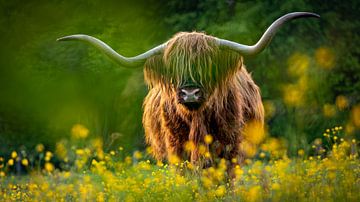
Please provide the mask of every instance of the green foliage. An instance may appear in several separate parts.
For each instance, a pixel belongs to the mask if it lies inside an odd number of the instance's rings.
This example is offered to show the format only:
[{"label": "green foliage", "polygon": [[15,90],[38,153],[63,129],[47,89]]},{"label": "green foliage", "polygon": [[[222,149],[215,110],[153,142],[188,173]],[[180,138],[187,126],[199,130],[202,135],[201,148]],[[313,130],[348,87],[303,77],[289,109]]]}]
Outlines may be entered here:
[{"label": "green foliage", "polygon": [[[360,22],[357,14],[360,6],[358,1],[300,1],[218,1],[214,0],[196,1],[191,0],[181,1],[174,0],[162,1],[102,1],[98,0],[86,1],[5,1],[0,1],[0,144],[0,153],[5,153],[22,145],[32,147],[40,141],[50,148],[61,138],[69,138],[71,127],[77,123],[83,124],[90,129],[90,135],[94,137],[103,137],[105,143],[109,148],[120,144],[132,148],[143,147],[143,132],[141,122],[141,103],[147,91],[142,79],[142,69],[130,70],[117,66],[91,47],[76,43],[57,43],[55,39],[68,34],[83,33],[98,37],[126,56],[136,55],[166,40],[178,31],[204,31],[208,34],[246,44],[254,44],[270,24],[283,14],[295,11],[311,11],[321,15],[321,19],[299,19],[285,25],[277,34],[268,48],[256,58],[245,58],[245,63],[262,91],[263,100],[274,109],[267,118],[269,132],[272,136],[285,137],[293,147],[289,147],[292,154],[312,141],[315,134],[334,124],[356,126],[351,117],[351,109],[360,102],[360,66],[359,62],[360,44]],[[347,106],[341,109],[335,103],[340,94],[346,98]],[[305,70],[299,73],[298,69],[301,65],[306,66]],[[296,96],[285,97],[294,92]]]},{"label": "green foliage", "polygon": [[[141,110],[141,104],[146,91],[142,76],[142,69],[129,70],[124,68],[118,67],[97,51],[82,44],[68,43],[59,43],[55,40],[62,36],[77,33],[84,33],[98,37],[110,44],[125,55],[132,55],[137,54],[160,42],[165,37],[158,33],[153,33],[161,27],[155,17],[156,13],[146,11],[155,9],[145,4],[138,5],[134,3],[113,1],[105,3],[101,1],[86,1],[79,3],[69,1],[60,3],[52,1],[34,2],[2,1],[0,5],[1,11],[0,31],[1,35],[0,42],[2,44],[0,58],[0,140],[1,144],[0,153],[16,148],[21,145],[32,147],[39,141],[52,148],[59,139],[69,138],[71,126],[79,122],[90,128],[92,136],[103,136],[106,141],[117,141],[123,144],[138,147],[142,146]],[[112,133],[121,133],[121,139],[109,140]]]}]

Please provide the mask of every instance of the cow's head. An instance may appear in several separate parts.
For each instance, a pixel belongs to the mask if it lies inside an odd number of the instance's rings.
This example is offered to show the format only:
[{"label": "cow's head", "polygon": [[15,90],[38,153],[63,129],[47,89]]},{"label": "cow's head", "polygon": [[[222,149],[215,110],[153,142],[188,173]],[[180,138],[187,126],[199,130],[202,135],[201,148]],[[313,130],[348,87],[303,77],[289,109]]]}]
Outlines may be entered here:
[{"label": "cow's head", "polygon": [[68,36],[58,39],[59,41],[74,40],[81,40],[89,43],[103,52],[119,64],[126,67],[136,67],[144,65],[145,79],[150,87],[158,86],[176,98],[178,103],[190,110],[197,110],[211,96],[215,89],[219,89],[241,68],[242,62],[242,56],[252,56],[257,54],[263,50],[270,42],[276,31],[281,27],[284,22],[293,19],[305,17],[320,17],[317,14],[305,12],[294,12],[283,16],[274,22],[266,31],[255,45],[249,46],[226,40],[210,36],[202,33],[194,32],[180,32],[168,41],[140,55],[133,57],[124,57],[116,52],[103,42],[93,37],[85,35],[74,35]]},{"label": "cow's head", "polygon": [[153,56],[147,60],[144,66],[145,79],[150,86],[159,86],[172,97],[176,98],[177,103],[182,105],[189,110],[196,110],[205,103],[215,90],[224,84],[228,78],[236,72],[241,66],[241,55],[237,52],[226,49],[221,49],[217,38],[198,32],[179,32],[167,42],[162,55]]}]

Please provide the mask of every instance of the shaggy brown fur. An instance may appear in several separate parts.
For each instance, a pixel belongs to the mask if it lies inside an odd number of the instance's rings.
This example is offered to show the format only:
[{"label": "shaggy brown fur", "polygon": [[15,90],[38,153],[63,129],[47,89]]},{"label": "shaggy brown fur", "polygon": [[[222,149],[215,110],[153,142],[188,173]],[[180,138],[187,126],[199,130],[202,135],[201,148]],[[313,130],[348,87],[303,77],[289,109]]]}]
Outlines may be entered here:
[{"label": "shaggy brown fur", "polygon": [[[212,155],[228,159],[237,158],[240,163],[245,155],[239,150],[239,145],[244,138],[243,129],[246,123],[254,120],[264,124],[264,114],[263,107],[258,86],[254,82],[242,63],[242,57],[234,52],[220,49],[215,42],[214,38],[202,33],[193,32],[189,33],[180,33],[170,39],[163,54],[151,57],[146,61],[144,72],[146,81],[150,89],[144,101],[143,108],[144,108],[143,121],[147,143],[152,147],[154,157],[159,160],[167,159],[173,154],[197,164],[202,159],[199,153],[198,146],[204,143],[204,137],[207,133],[214,137]],[[203,88],[207,94],[205,103],[197,110],[189,111],[177,101],[176,88],[184,84],[189,79]],[[195,148],[189,155],[184,152],[184,144],[187,140],[195,143]]]}]

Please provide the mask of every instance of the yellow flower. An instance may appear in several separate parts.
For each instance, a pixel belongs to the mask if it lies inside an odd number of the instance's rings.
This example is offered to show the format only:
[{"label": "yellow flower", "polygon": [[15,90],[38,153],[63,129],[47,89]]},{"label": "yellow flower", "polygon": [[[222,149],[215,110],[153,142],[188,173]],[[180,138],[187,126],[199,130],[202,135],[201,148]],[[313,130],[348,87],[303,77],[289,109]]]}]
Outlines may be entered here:
[{"label": "yellow flower", "polygon": [[94,139],[91,141],[92,146],[97,149],[102,149],[103,147],[103,143],[102,139],[98,138]]},{"label": "yellow flower", "polygon": [[91,177],[87,175],[86,174],[83,178],[84,182],[87,184],[91,182]]},{"label": "yellow flower", "polygon": [[76,149],[75,153],[77,153],[75,154],[79,156],[84,155],[84,153],[85,153],[83,149]]},{"label": "yellow flower", "polygon": [[88,136],[89,132],[89,131],[84,125],[80,124],[76,124],[72,127],[71,132],[72,136],[77,139],[84,139]]},{"label": "yellow flower", "polygon": [[225,195],[226,191],[226,189],[224,185],[219,186],[216,190],[215,193],[215,194],[217,197],[221,197]]},{"label": "yellow flower", "polygon": [[63,172],[63,177],[66,179],[70,177],[71,176],[71,172],[70,171],[67,171]]},{"label": "yellow flower", "polygon": [[28,163],[28,159],[22,159],[21,163],[23,164],[21,165],[28,166],[29,162]]},{"label": "yellow flower", "polygon": [[333,51],[327,47],[319,47],[315,52],[315,59],[318,65],[323,68],[326,69],[330,69],[334,66],[335,62],[335,57]]},{"label": "yellow flower", "polygon": [[204,156],[207,158],[211,158],[211,156],[210,152],[206,151],[208,152],[205,152]]},{"label": "yellow flower", "polygon": [[164,166],[163,162],[161,161],[157,161],[156,165],[160,167]]},{"label": "yellow flower", "polygon": [[44,167],[47,172],[51,172],[55,170],[53,169],[55,169],[53,164],[49,162],[46,162],[44,166]]},{"label": "yellow flower", "polygon": [[325,104],[323,107],[323,113],[325,117],[331,117],[335,116],[336,113],[336,109],[334,105],[329,104]]},{"label": "yellow flower", "polygon": [[42,144],[37,144],[35,150],[36,148],[36,151],[40,153],[44,151],[44,145]]},{"label": "yellow flower", "polygon": [[355,126],[356,127],[360,128],[360,104],[357,104],[356,107],[355,105],[351,111],[351,115],[352,121]]},{"label": "yellow flower", "polygon": [[194,150],[195,148],[195,143],[194,145],[193,141],[186,141],[184,145],[184,149],[186,152],[190,152]]},{"label": "yellow flower", "polygon": [[249,197],[250,200],[251,198],[251,201],[258,201],[261,197],[261,188],[258,184],[257,186],[251,187],[248,193]]},{"label": "yellow flower", "polygon": [[262,151],[259,155],[260,158],[265,158],[266,156],[267,155],[263,152]]},{"label": "yellow flower", "polygon": [[56,145],[55,152],[57,156],[58,157],[63,160],[65,160],[67,157],[67,151],[66,147],[63,142],[60,142],[56,143]]},{"label": "yellow flower", "polygon": [[45,161],[50,161],[53,156],[52,152],[48,151],[45,153]]},{"label": "yellow flower", "polygon": [[176,164],[180,163],[180,158],[176,155],[170,155],[169,158],[169,163],[172,164],[178,165]]},{"label": "yellow flower", "polygon": [[146,153],[150,155],[154,152],[153,151],[152,146],[151,148],[150,146],[146,148]]},{"label": "yellow flower", "polygon": [[45,153],[45,157],[46,156],[52,157],[53,156],[52,152],[48,151]]},{"label": "yellow flower", "polygon": [[251,122],[250,122],[245,125],[244,132],[245,140],[251,143],[256,145],[261,143],[264,140],[265,136],[265,132],[262,123],[257,121],[253,121]]},{"label": "yellow flower", "polygon": [[14,160],[13,159],[9,159],[7,164],[11,166],[14,165]]},{"label": "yellow flower", "polygon": [[184,185],[186,183],[186,179],[182,176],[180,175],[176,175],[175,180],[176,185]]},{"label": "yellow flower", "polygon": [[245,156],[250,158],[254,156],[255,156],[255,155],[257,151],[257,149],[255,145],[247,141],[243,141],[240,145],[240,150],[244,152],[247,155]]},{"label": "yellow flower", "polygon": [[130,156],[126,156],[128,157],[125,157],[125,163],[129,165],[132,164],[132,158]]},{"label": "yellow flower", "polygon": [[328,174],[328,178],[332,180],[336,178],[336,173],[337,172],[331,171],[326,174]]},{"label": "yellow flower", "polygon": [[276,110],[276,107],[272,101],[268,100],[267,100],[263,102],[265,113],[266,118],[270,118],[271,117],[275,114]]},{"label": "yellow flower", "polygon": [[204,187],[208,189],[211,188],[212,184],[213,186],[213,181],[207,177],[203,176],[201,179],[202,182]]},{"label": "yellow flower", "polygon": [[105,200],[105,196],[103,192],[99,192],[97,195],[96,200],[98,202],[104,202]]},{"label": "yellow flower", "polygon": [[322,139],[321,138],[317,138],[314,140],[314,144],[317,145],[321,145],[322,143]]},{"label": "yellow flower", "polygon": [[305,74],[306,73],[310,63],[310,57],[307,55],[300,53],[294,53],[288,60],[288,74],[292,76],[301,76]]},{"label": "yellow flower", "polygon": [[92,165],[96,166],[98,162],[97,163],[96,159],[92,159],[91,164]]},{"label": "yellow flower", "polygon": [[280,185],[278,183],[274,183],[271,185],[271,189],[274,190],[280,190]]},{"label": "yellow flower", "polygon": [[243,174],[244,172],[238,164],[235,168],[234,172],[237,178],[240,178]]},{"label": "yellow flower", "polygon": [[16,159],[17,155],[18,156],[16,151],[12,151],[11,156],[11,158]]},{"label": "yellow flower", "polygon": [[296,106],[294,107],[300,106],[302,105],[304,100],[305,94],[304,90],[299,87],[298,85],[293,84],[289,84],[283,87],[283,99],[285,104],[291,106]]},{"label": "yellow flower", "polygon": [[350,122],[346,124],[345,129],[346,134],[349,134],[347,135],[352,134],[353,134],[355,130],[355,126]]},{"label": "yellow flower", "polygon": [[298,151],[298,155],[301,156],[303,156],[305,152],[304,151],[303,149],[299,149]]},{"label": "yellow flower", "polygon": [[194,165],[193,164],[189,162],[189,163],[186,164],[187,168],[191,170],[194,169]]},{"label": "yellow flower", "polygon": [[201,146],[200,144],[198,149],[200,154],[204,155],[207,150],[205,146],[201,144]]},{"label": "yellow flower", "polygon": [[134,202],[135,200],[133,196],[132,195],[128,195],[127,197],[126,195],[125,202]]},{"label": "yellow flower", "polygon": [[134,157],[137,159],[141,159],[142,157],[142,153],[139,151],[135,151],[134,153]]},{"label": "yellow flower", "polygon": [[6,175],[4,171],[0,171],[0,177],[5,177]]},{"label": "yellow flower", "polygon": [[40,189],[43,191],[47,191],[49,188],[49,184],[47,182],[43,182],[40,186]]},{"label": "yellow flower", "polygon": [[271,151],[275,151],[280,149],[281,147],[281,141],[279,139],[275,138],[270,138],[268,144],[269,150]]},{"label": "yellow flower", "polygon": [[213,139],[212,135],[208,134],[209,135],[205,135],[204,140],[206,144],[211,144],[213,140]]}]

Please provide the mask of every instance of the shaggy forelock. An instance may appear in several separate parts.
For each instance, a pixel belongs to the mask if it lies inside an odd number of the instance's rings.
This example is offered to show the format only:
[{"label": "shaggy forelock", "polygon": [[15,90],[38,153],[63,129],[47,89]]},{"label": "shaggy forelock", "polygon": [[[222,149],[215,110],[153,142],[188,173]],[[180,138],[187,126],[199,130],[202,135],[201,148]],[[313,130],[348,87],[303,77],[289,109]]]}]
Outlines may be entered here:
[{"label": "shaggy forelock", "polygon": [[206,34],[197,32],[180,32],[168,41],[167,46],[163,54],[148,59],[145,65],[145,78],[150,87],[156,85],[160,85],[166,88],[169,88],[169,84],[174,87],[180,87],[186,85],[188,81],[193,85],[199,86],[206,90],[207,92],[212,91],[216,88],[223,85],[241,66],[241,56],[233,51],[225,50],[220,49],[216,42],[215,38]]}]

